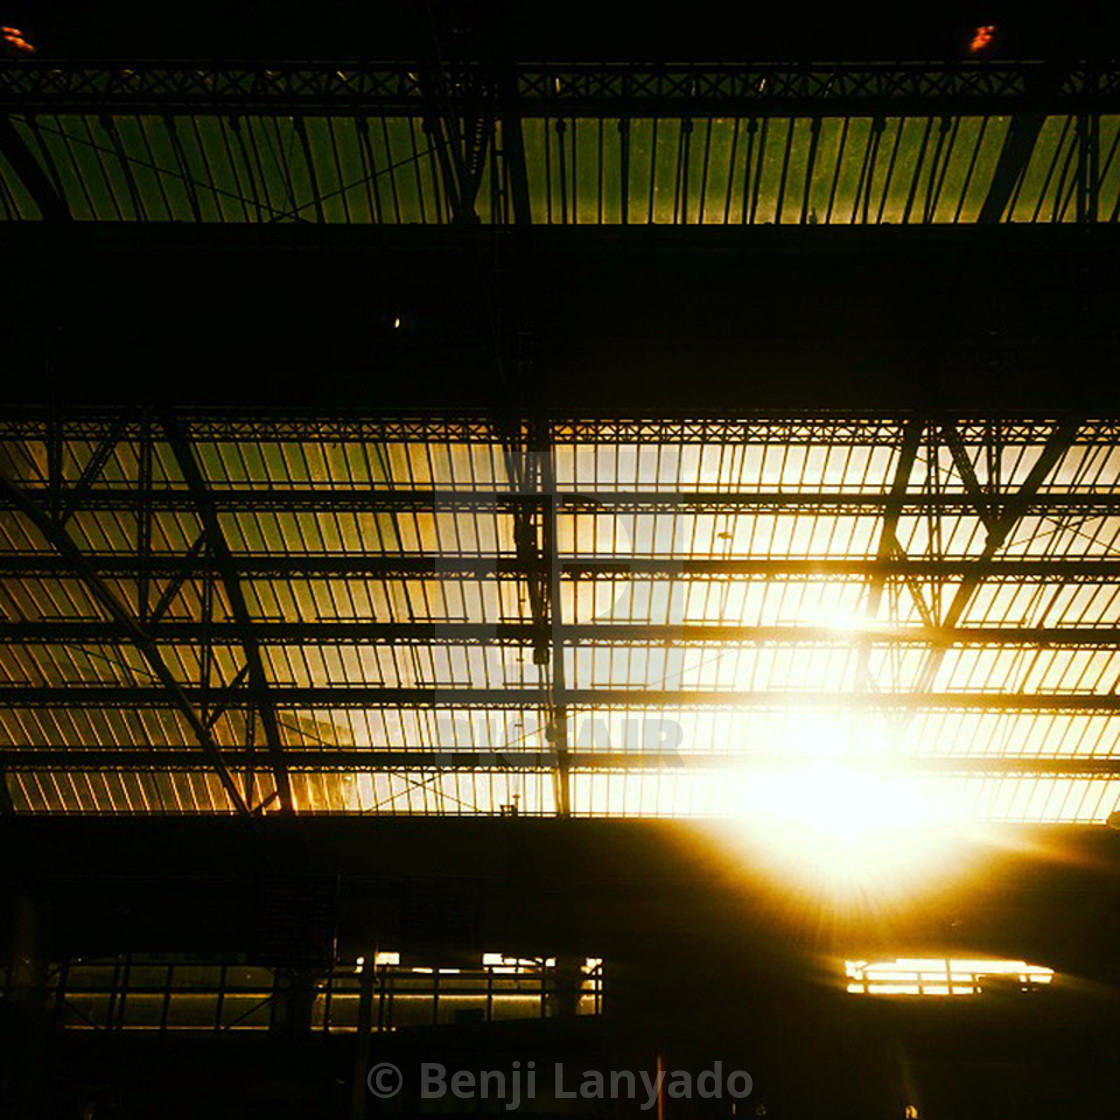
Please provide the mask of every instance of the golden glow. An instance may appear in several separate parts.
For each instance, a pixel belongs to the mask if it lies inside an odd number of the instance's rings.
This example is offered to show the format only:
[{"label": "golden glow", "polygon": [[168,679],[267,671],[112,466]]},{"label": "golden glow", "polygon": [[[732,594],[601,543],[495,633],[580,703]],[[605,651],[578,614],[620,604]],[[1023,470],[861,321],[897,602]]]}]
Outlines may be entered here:
[{"label": "golden glow", "polygon": [[825,613],[821,620],[824,627],[840,634],[850,634],[873,629],[873,625],[864,612],[854,609],[842,607],[838,607],[834,610]]},{"label": "golden glow", "polygon": [[924,775],[818,761],[797,766],[744,769],[737,778],[735,793],[739,808],[741,829],[748,845],[769,862],[775,863],[784,881],[845,892],[871,886],[907,885],[922,874],[944,870],[953,844],[966,827],[944,786]]},{"label": "golden glow", "polygon": [[1051,983],[1054,975],[1051,969],[1014,960],[976,959],[901,958],[891,962],[848,961],[845,965],[848,992],[855,994],[943,996],[977,995],[985,990],[985,982],[996,977],[1002,991],[1008,986],[1028,991]]}]

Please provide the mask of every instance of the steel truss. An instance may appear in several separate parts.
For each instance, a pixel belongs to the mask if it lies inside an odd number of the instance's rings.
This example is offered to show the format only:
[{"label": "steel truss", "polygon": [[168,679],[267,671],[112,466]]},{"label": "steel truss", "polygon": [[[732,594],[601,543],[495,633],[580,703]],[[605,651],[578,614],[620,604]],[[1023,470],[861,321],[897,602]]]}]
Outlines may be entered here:
[{"label": "steel truss", "polygon": [[[813,408],[809,410],[745,410],[741,415],[687,415],[676,417],[605,416],[592,418],[555,414],[547,416],[553,446],[636,444],[725,445],[748,443],[874,447],[898,443],[909,419],[944,428],[943,413],[906,410],[847,411]],[[518,439],[528,439],[529,418],[496,420],[492,415],[433,412],[409,416],[354,413],[329,415],[262,409],[244,415],[230,409],[210,410],[194,408],[175,410],[192,440],[229,443],[325,441],[342,444],[376,441],[424,444],[504,444],[513,423]],[[92,407],[51,413],[42,408],[9,408],[0,418],[0,440],[43,440],[53,430],[61,440],[102,440],[114,433],[118,439],[140,439],[143,421],[138,413]],[[1033,445],[1042,442],[1062,415],[1052,411],[1010,416],[994,414],[952,415],[953,425],[961,443],[973,447]],[[1103,415],[1084,417],[1072,439],[1073,446],[1109,447],[1120,441],[1120,417]]]},{"label": "steel truss", "polygon": [[[0,652],[37,671],[0,684],[0,714],[10,715],[0,763],[10,776],[68,771],[217,772],[234,809],[294,808],[291,774],[519,772],[554,776],[556,812],[571,813],[574,774],[719,768],[759,749],[655,752],[582,749],[568,728],[574,713],[884,713],[904,728],[917,718],[952,712],[964,718],[1112,718],[1120,709],[1117,687],[1065,679],[1047,687],[992,688],[984,682],[946,683],[940,673],[950,650],[1110,653],[1120,649],[1120,621],[1082,616],[1025,622],[1014,613],[975,618],[967,613],[980,592],[1120,594],[1120,560],[1090,521],[1120,517],[1120,481],[1107,463],[1120,438],[1117,421],[1078,417],[948,418],[941,414],[753,416],[739,420],[250,416],[181,412],[155,417],[129,411],[8,415],[0,426],[6,465],[0,492],[0,517],[7,540],[0,562],[5,591]],[[705,490],[655,478],[642,488],[608,480],[567,491],[558,471],[564,449],[609,452],[628,441],[657,447],[866,449],[890,452],[889,470],[824,486],[819,479],[754,491],[713,483]],[[573,546],[561,517],[618,517],[872,518],[873,530],[854,554],[813,557],[679,547],[665,555],[597,555]],[[824,620],[746,624],[719,616],[574,619],[565,605],[583,587],[656,585],[696,588],[850,586],[861,592],[865,619],[840,628]],[[588,650],[653,652],[678,647],[721,651],[818,649],[855,655],[860,665],[850,688],[684,684],[668,681],[588,683],[572,667]],[[291,721],[317,713],[424,713],[533,713],[541,729],[541,748],[420,750],[391,740],[374,747],[309,746]],[[484,684],[452,676],[416,682],[309,684],[279,677],[272,656],[288,650],[401,653],[492,649],[518,654],[521,676]],[[258,474],[234,481],[214,474],[219,449],[267,445],[270,453],[333,441],[374,450],[386,474],[373,485],[334,477],[295,487]],[[361,550],[323,551],[286,536],[282,551],[243,544],[236,519],[278,514],[334,516],[342,512],[376,515],[395,528],[389,542],[365,539]],[[257,587],[274,580],[305,596],[319,583],[341,594],[373,582],[407,601],[409,615],[269,617],[258,612]],[[11,731],[35,713],[61,713],[92,728],[104,713],[179,714],[195,741],[123,745],[117,738],[71,740]],[[977,755],[927,754],[904,764],[951,774],[1108,777],[1120,772],[1110,752],[1087,756],[1000,754],[994,750]],[[390,449],[440,447],[492,449],[506,473],[484,491],[451,477],[425,487],[392,476]],[[411,552],[403,545],[402,518],[432,511],[508,520],[507,550],[436,545]],[[409,588],[423,583],[452,594],[465,580],[522,602],[520,612],[482,621],[423,608]],[[84,651],[122,667],[131,648],[147,668],[73,678],[58,657]],[[883,658],[909,651],[921,661],[911,688],[876,680]],[[906,517],[928,526],[928,548],[908,555],[900,525]],[[950,546],[942,537],[949,519],[971,524],[968,546]],[[186,543],[169,546],[163,516],[173,516]],[[39,614],[27,606],[46,597],[71,606]],[[1054,532],[1067,534],[1061,551],[1045,545]]]},{"label": "steel truss", "polygon": [[[870,63],[714,65],[692,64],[527,64],[515,68],[516,111],[524,115],[596,115],[765,116],[906,113],[1007,113],[1042,108],[1058,112],[1115,110],[1120,104],[1120,68],[1076,63],[1054,74],[1049,64],[1036,62],[985,62],[981,63]],[[345,115],[382,112],[425,116],[432,99],[426,64],[415,62],[377,63],[264,62],[255,64],[191,62],[68,63],[18,60],[0,65],[0,108],[22,112],[227,113]],[[480,63],[447,63],[446,86],[460,104],[492,118],[510,111],[510,90],[501,88],[490,68]],[[1039,86],[1047,90],[1046,104],[1039,106]]]}]

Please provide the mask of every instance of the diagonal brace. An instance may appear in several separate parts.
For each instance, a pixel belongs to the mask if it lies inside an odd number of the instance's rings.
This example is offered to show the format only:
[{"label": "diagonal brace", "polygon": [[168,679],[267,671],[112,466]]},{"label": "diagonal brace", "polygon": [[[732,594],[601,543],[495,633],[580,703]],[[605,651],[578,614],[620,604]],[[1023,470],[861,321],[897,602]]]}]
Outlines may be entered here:
[{"label": "diagonal brace", "polygon": [[[1030,502],[1070,447],[1080,427],[1080,419],[1068,418],[1055,425],[1033,466],[1019,489],[1006,500],[1000,515],[990,526],[983,550],[957,588],[941,622],[940,632],[950,636],[957,626],[978,587],[988,575],[992,562],[1018,524]],[[951,644],[948,637],[931,648],[917,679],[917,691],[928,690],[936,676]]]},{"label": "diagonal brace", "polygon": [[290,780],[284,760],[283,745],[266,674],[239,576],[222,529],[215,504],[203,477],[183,427],[170,412],[162,414],[161,423],[170,447],[194,501],[208,547],[217,567],[231,608],[248,669],[249,690],[256,711],[262,723],[281,808],[285,812],[291,812],[293,807]]}]

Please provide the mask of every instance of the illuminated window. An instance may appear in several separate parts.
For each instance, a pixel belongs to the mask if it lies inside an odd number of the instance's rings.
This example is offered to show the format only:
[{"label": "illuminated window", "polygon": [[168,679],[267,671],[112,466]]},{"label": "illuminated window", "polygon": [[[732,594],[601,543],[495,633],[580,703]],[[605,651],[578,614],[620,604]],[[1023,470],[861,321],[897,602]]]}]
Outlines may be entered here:
[{"label": "illuminated window", "polygon": [[952,996],[976,995],[987,992],[1034,991],[1051,984],[1054,974],[1051,969],[1011,960],[983,959],[900,958],[889,962],[848,961],[845,966],[848,993],[867,995]]}]

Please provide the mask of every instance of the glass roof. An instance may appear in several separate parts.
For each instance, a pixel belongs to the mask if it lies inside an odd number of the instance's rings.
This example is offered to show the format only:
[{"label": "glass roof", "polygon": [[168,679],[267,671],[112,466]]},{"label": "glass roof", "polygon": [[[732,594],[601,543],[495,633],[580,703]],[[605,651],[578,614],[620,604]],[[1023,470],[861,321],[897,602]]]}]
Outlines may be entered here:
[{"label": "glass roof", "polygon": [[[1057,84],[1041,64],[875,65],[699,67],[524,66],[519,70],[516,115],[492,98],[493,77],[472,68],[433,77],[419,63],[331,67],[287,63],[256,70],[208,66],[70,67],[22,62],[0,64],[0,93],[12,124],[0,149],[0,219],[29,222],[61,214],[82,222],[272,223],[438,225],[460,220],[499,225],[526,220],[543,225],[888,225],[1115,221],[1120,213],[1120,114],[1083,109],[1093,80],[1076,69]],[[523,184],[526,212],[518,214],[517,183]]]},{"label": "glass roof", "polygon": [[0,762],[15,812],[294,812],[724,816],[739,811],[744,786],[759,769],[829,763],[917,776],[973,817],[1010,821],[1093,822],[1107,818],[1120,794],[1116,741],[1120,662],[1120,446],[1115,422],[1081,417],[976,418],[914,415],[761,415],[723,420],[583,418],[499,424],[484,417],[292,417],[86,412],[12,414],[0,423]]},{"label": "glass roof", "polygon": [[[533,221],[542,224],[948,224],[977,222],[1008,135],[1009,116],[893,118],[710,119],[691,125],[674,118],[526,120],[524,128]],[[238,223],[445,224],[453,217],[435,150],[420,118],[342,119],[310,118],[298,128],[291,117],[41,115],[13,117],[14,126],[61,192],[75,220]],[[1013,222],[1061,222],[1075,220],[1076,117],[1048,116],[1022,181],[1002,216]],[[1119,115],[1100,121],[1106,154],[1100,169],[1100,220],[1115,220],[1120,199]],[[0,215],[10,220],[37,220],[42,213],[10,164],[0,159]],[[484,223],[509,222],[502,193],[494,191],[494,168],[486,168],[480,180],[475,212]]]}]

